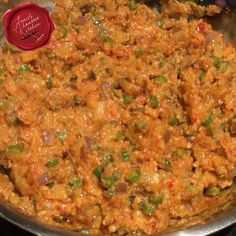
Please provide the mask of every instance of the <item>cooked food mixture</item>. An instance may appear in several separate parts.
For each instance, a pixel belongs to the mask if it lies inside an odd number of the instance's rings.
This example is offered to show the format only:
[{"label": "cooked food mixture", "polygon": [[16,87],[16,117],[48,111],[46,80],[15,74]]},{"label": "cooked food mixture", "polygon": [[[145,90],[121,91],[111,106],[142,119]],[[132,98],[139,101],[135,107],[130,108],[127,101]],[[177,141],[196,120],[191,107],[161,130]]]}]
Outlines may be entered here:
[{"label": "cooked food mixture", "polygon": [[[133,0],[96,0],[92,1],[80,0],[59,0],[51,15],[57,27],[49,46],[35,51],[24,52],[6,44],[0,50],[0,161],[1,165],[0,184],[0,196],[21,211],[47,224],[51,224],[67,229],[79,231],[85,228],[94,233],[105,233],[123,235],[132,232],[150,234],[203,222],[207,218],[227,204],[231,199],[236,160],[236,51],[231,45],[225,45],[221,34],[213,31],[210,25],[203,21],[190,16],[194,14],[194,4],[172,1],[162,7],[161,13]],[[220,10],[213,6],[205,10],[208,15]]]}]

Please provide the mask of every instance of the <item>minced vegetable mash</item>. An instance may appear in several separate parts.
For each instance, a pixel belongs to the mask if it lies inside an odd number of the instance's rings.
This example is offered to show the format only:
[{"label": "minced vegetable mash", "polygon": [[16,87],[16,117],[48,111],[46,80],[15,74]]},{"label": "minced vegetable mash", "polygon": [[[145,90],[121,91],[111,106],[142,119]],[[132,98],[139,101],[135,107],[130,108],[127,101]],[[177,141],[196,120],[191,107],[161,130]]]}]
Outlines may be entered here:
[{"label": "minced vegetable mash", "polygon": [[[25,214],[35,217],[42,222],[77,231],[86,228],[95,233],[105,233],[123,235],[131,232],[148,234],[157,233],[202,222],[230,201],[235,172],[236,154],[236,52],[232,46],[223,44],[222,34],[213,31],[210,25],[201,20],[190,17],[193,11],[193,5],[169,0],[168,6],[164,4],[160,13],[134,1],[122,0],[57,0],[55,9],[51,15],[56,25],[52,41],[48,47],[29,52],[24,52],[6,44],[0,50],[0,187],[0,196]],[[213,6],[207,11],[218,11]]]}]

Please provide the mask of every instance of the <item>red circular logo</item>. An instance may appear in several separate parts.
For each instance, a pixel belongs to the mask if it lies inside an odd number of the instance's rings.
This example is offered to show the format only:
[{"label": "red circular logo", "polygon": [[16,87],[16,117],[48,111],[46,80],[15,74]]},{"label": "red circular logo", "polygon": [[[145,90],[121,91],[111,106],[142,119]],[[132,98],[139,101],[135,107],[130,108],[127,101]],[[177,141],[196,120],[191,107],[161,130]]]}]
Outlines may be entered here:
[{"label": "red circular logo", "polygon": [[51,38],[51,34],[55,28],[47,10],[41,7],[34,3],[24,3],[12,9],[7,11],[4,15],[3,20],[6,40],[10,43],[23,50],[27,51],[36,49],[44,46],[48,44]]}]

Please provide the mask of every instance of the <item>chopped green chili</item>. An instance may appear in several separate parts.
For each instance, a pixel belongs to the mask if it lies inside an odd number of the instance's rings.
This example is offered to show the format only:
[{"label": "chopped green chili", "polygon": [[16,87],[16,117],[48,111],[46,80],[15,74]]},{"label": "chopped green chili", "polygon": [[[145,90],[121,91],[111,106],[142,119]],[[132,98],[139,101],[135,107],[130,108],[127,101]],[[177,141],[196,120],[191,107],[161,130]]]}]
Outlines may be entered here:
[{"label": "chopped green chili", "polygon": [[58,165],[59,163],[59,159],[51,159],[53,160],[48,160],[50,161],[46,162],[45,167],[50,167],[48,168],[53,167],[54,167]]},{"label": "chopped green chili", "polygon": [[22,64],[19,70],[22,74],[23,73],[31,72],[31,70],[28,64]]},{"label": "chopped green chili", "polygon": [[205,191],[205,195],[210,196],[216,196],[220,194],[221,192],[220,188],[218,187],[214,187],[210,188],[207,188]]},{"label": "chopped green chili", "polygon": [[53,53],[47,53],[47,55],[48,59],[52,59],[56,58],[56,55]]},{"label": "chopped green chili", "polygon": [[181,79],[182,77],[182,67],[180,66],[178,66],[177,73],[177,79]]},{"label": "chopped green chili", "polygon": [[218,117],[223,118],[224,114],[224,113],[220,107],[217,107],[213,109],[212,112],[212,118]]},{"label": "chopped green chili", "polygon": [[178,148],[175,153],[176,153],[177,156],[181,158],[183,158],[186,154],[187,156],[187,150],[183,148]]},{"label": "chopped green chili", "polygon": [[164,196],[165,195],[161,194],[158,196],[151,195],[149,199],[149,200],[152,204],[157,205],[161,204],[163,202]]},{"label": "chopped green chili", "polygon": [[210,115],[209,117],[205,119],[202,123],[203,126],[208,127],[213,121],[213,119]]},{"label": "chopped green chili", "polygon": [[130,10],[136,10],[137,9],[137,5],[136,1],[132,0],[130,2],[129,0],[128,6]]},{"label": "chopped green chili", "polygon": [[161,28],[163,28],[164,22],[164,20],[163,19],[159,19],[157,22],[157,25]]},{"label": "chopped green chili", "polygon": [[199,76],[199,80],[202,81],[205,77],[206,76],[206,72],[205,71],[201,71]]},{"label": "chopped green chili", "polygon": [[120,155],[124,161],[130,161],[130,156],[128,152],[124,150],[123,149],[120,153]]},{"label": "chopped green chili", "polygon": [[100,179],[103,172],[103,168],[100,166],[98,166],[98,167],[94,169],[93,174],[99,179]]},{"label": "chopped green chili", "polygon": [[61,27],[59,30],[60,33],[62,38],[65,38],[67,36],[67,32],[68,33],[66,28],[65,27]]},{"label": "chopped green chili", "polygon": [[76,75],[72,75],[70,78],[70,82],[72,82],[77,81],[78,77]]},{"label": "chopped green chili", "polygon": [[159,64],[159,67],[162,68],[165,66],[165,61],[161,61]]},{"label": "chopped green chili", "polygon": [[73,188],[80,187],[82,183],[82,181],[80,177],[77,178],[73,180],[68,183],[68,187]]},{"label": "chopped green chili", "polygon": [[159,102],[157,96],[153,95],[149,95],[149,104],[151,108],[155,109],[159,107]]},{"label": "chopped green chili", "polygon": [[101,22],[102,21],[97,18],[94,18],[93,21],[94,26],[95,25],[99,25]]},{"label": "chopped green chili", "polygon": [[77,24],[72,24],[72,28],[77,32],[81,31],[80,30],[80,26]]},{"label": "chopped green chili", "polygon": [[127,179],[128,183],[133,184],[139,181],[141,177],[141,172],[139,170],[135,169],[130,177]]},{"label": "chopped green chili", "polygon": [[164,168],[168,171],[170,171],[172,168],[172,164],[171,160],[165,159],[164,164]]},{"label": "chopped green chili", "polygon": [[105,152],[103,155],[103,159],[102,164],[105,165],[109,164],[112,159],[112,153],[110,152]]},{"label": "chopped green chili", "polygon": [[159,75],[160,76],[156,76],[154,79],[154,82],[158,87],[161,86],[167,82],[167,78],[165,76]]},{"label": "chopped green chili", "polygon": [[54,185],[54,182],[50,182],[44,185],[51,189]]},{"label": "chopped green chili", "polygon": [[82,14],[84,15],[90,12],[90,13],[95,14],[96,12],[96,7],[93,5],[88,4],[84,5],[82,8],[81,6],[81,10],[80,8]]},{"label": "chopped green chili", "polygon": [[102,41],[106,43],[110,43],[110,44],[114,43],[114,39],[110,36],[102,36]]},{"label": "chopped green chili", "polygon": [[53,82],[51,77],[49,77],[46,82],[46,86],[49,90],[52,89],[53,86]]},{"label": "chopped green chili", "polygon": [[147,123],[146,123],[143,121],[139,121],[135,122],[134,126],[137,131],[141,131],[146,129],[148,127]]},{"label": "chopped green chili", "polygon": [[227,61],[222,61],[220,62],[219,71],[221,72],[225,72],[228,68],[230,65],[231,64]]},{"label": "chopped green chili", "polygon": [[15,154],[19,154],[23,152],[24,150],[23,146],[16,144],[8,146],[8,149],[7,149],[9,153]]},{"label": "chopped green chili", "polygon": [[215,67],[218,68],[220,67],[221,59],[215,56],[212,56],[211,58],[213,61]]},{"label": "chopped green chili", "polygon": [[172,126],[178,125],[179,121],[179,120],[176,116],[172,118],[168,123],[171,127]]},{"label": "chopped green chili", "polygon": [[93,5],[91,5],[90,8],[90,12],[93,14],[97,13],[96,12],[96,7]]},{"label": "chopped green chili", "polygon": [[123,98],[123,103],[127,105],[131,104],[132,103],[134,99],[130,96],[128,95],[124,95]]},{"label": "chopped green chili", "polygon": [[116,141],[114,142],[118,142],[124,139],[125,137],[123,133],[123,131],[118,131],[114,140]]},{"label": "chopped green chili", "polygon": [[82,103],[81,102],[79,97],[75,95],[73,98],[73,99],[74,106],[78,106]]},{"label": "chopped green chili", "polygon": [[21,122],[18,118],[18,117],[14,115],[14,116],[11,117],[9,121],[12,126],[17,126],[21,124]]},{"label": "chopped green chili", "polygon": [[110,189],[115,183],[116,181],[117,183],[118,178],[114,175],[110,175],[112,176],[104,176],[101,178],[102,184],[102,186],[106,189]]},{"label": "chopped green chili", "polygon": [[67,220],[67,218],[63,216],[55,216],[54,218],[53,216],[53,221],[59,224],[64,224]]},{"label": "chopped green chili", "polygon": [[141,208],[145,214],[146,214],[150,216],[151,216],[154,210],[154,208],[148,204],[147,203],[143,203],[141,207]]},{"label": "chopped green chili", "polygon": [[144,55],[144,54],[142,50],[143,49],[137,48],[136,47],[134,54],[135,52],[135,57],[138,58]]}]

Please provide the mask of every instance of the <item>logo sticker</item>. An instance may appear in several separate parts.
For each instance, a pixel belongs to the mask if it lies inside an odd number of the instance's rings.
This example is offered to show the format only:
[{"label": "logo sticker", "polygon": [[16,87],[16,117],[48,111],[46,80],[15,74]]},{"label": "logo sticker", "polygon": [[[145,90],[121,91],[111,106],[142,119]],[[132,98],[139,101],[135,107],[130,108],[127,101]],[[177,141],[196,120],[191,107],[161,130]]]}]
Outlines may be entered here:
[{"label": "logo sticker", "polygon": [[41,7],[34,3],[23,3],[14,8],[7,11],[3,16],[3,20],[5,35],[7,42],[14,45],[20,49],[27,51],[36,49],[42,47],[46,46],[50,41],[51,35],[55,28],[53,23],[49,15],[49,13],[46,9]]}]

